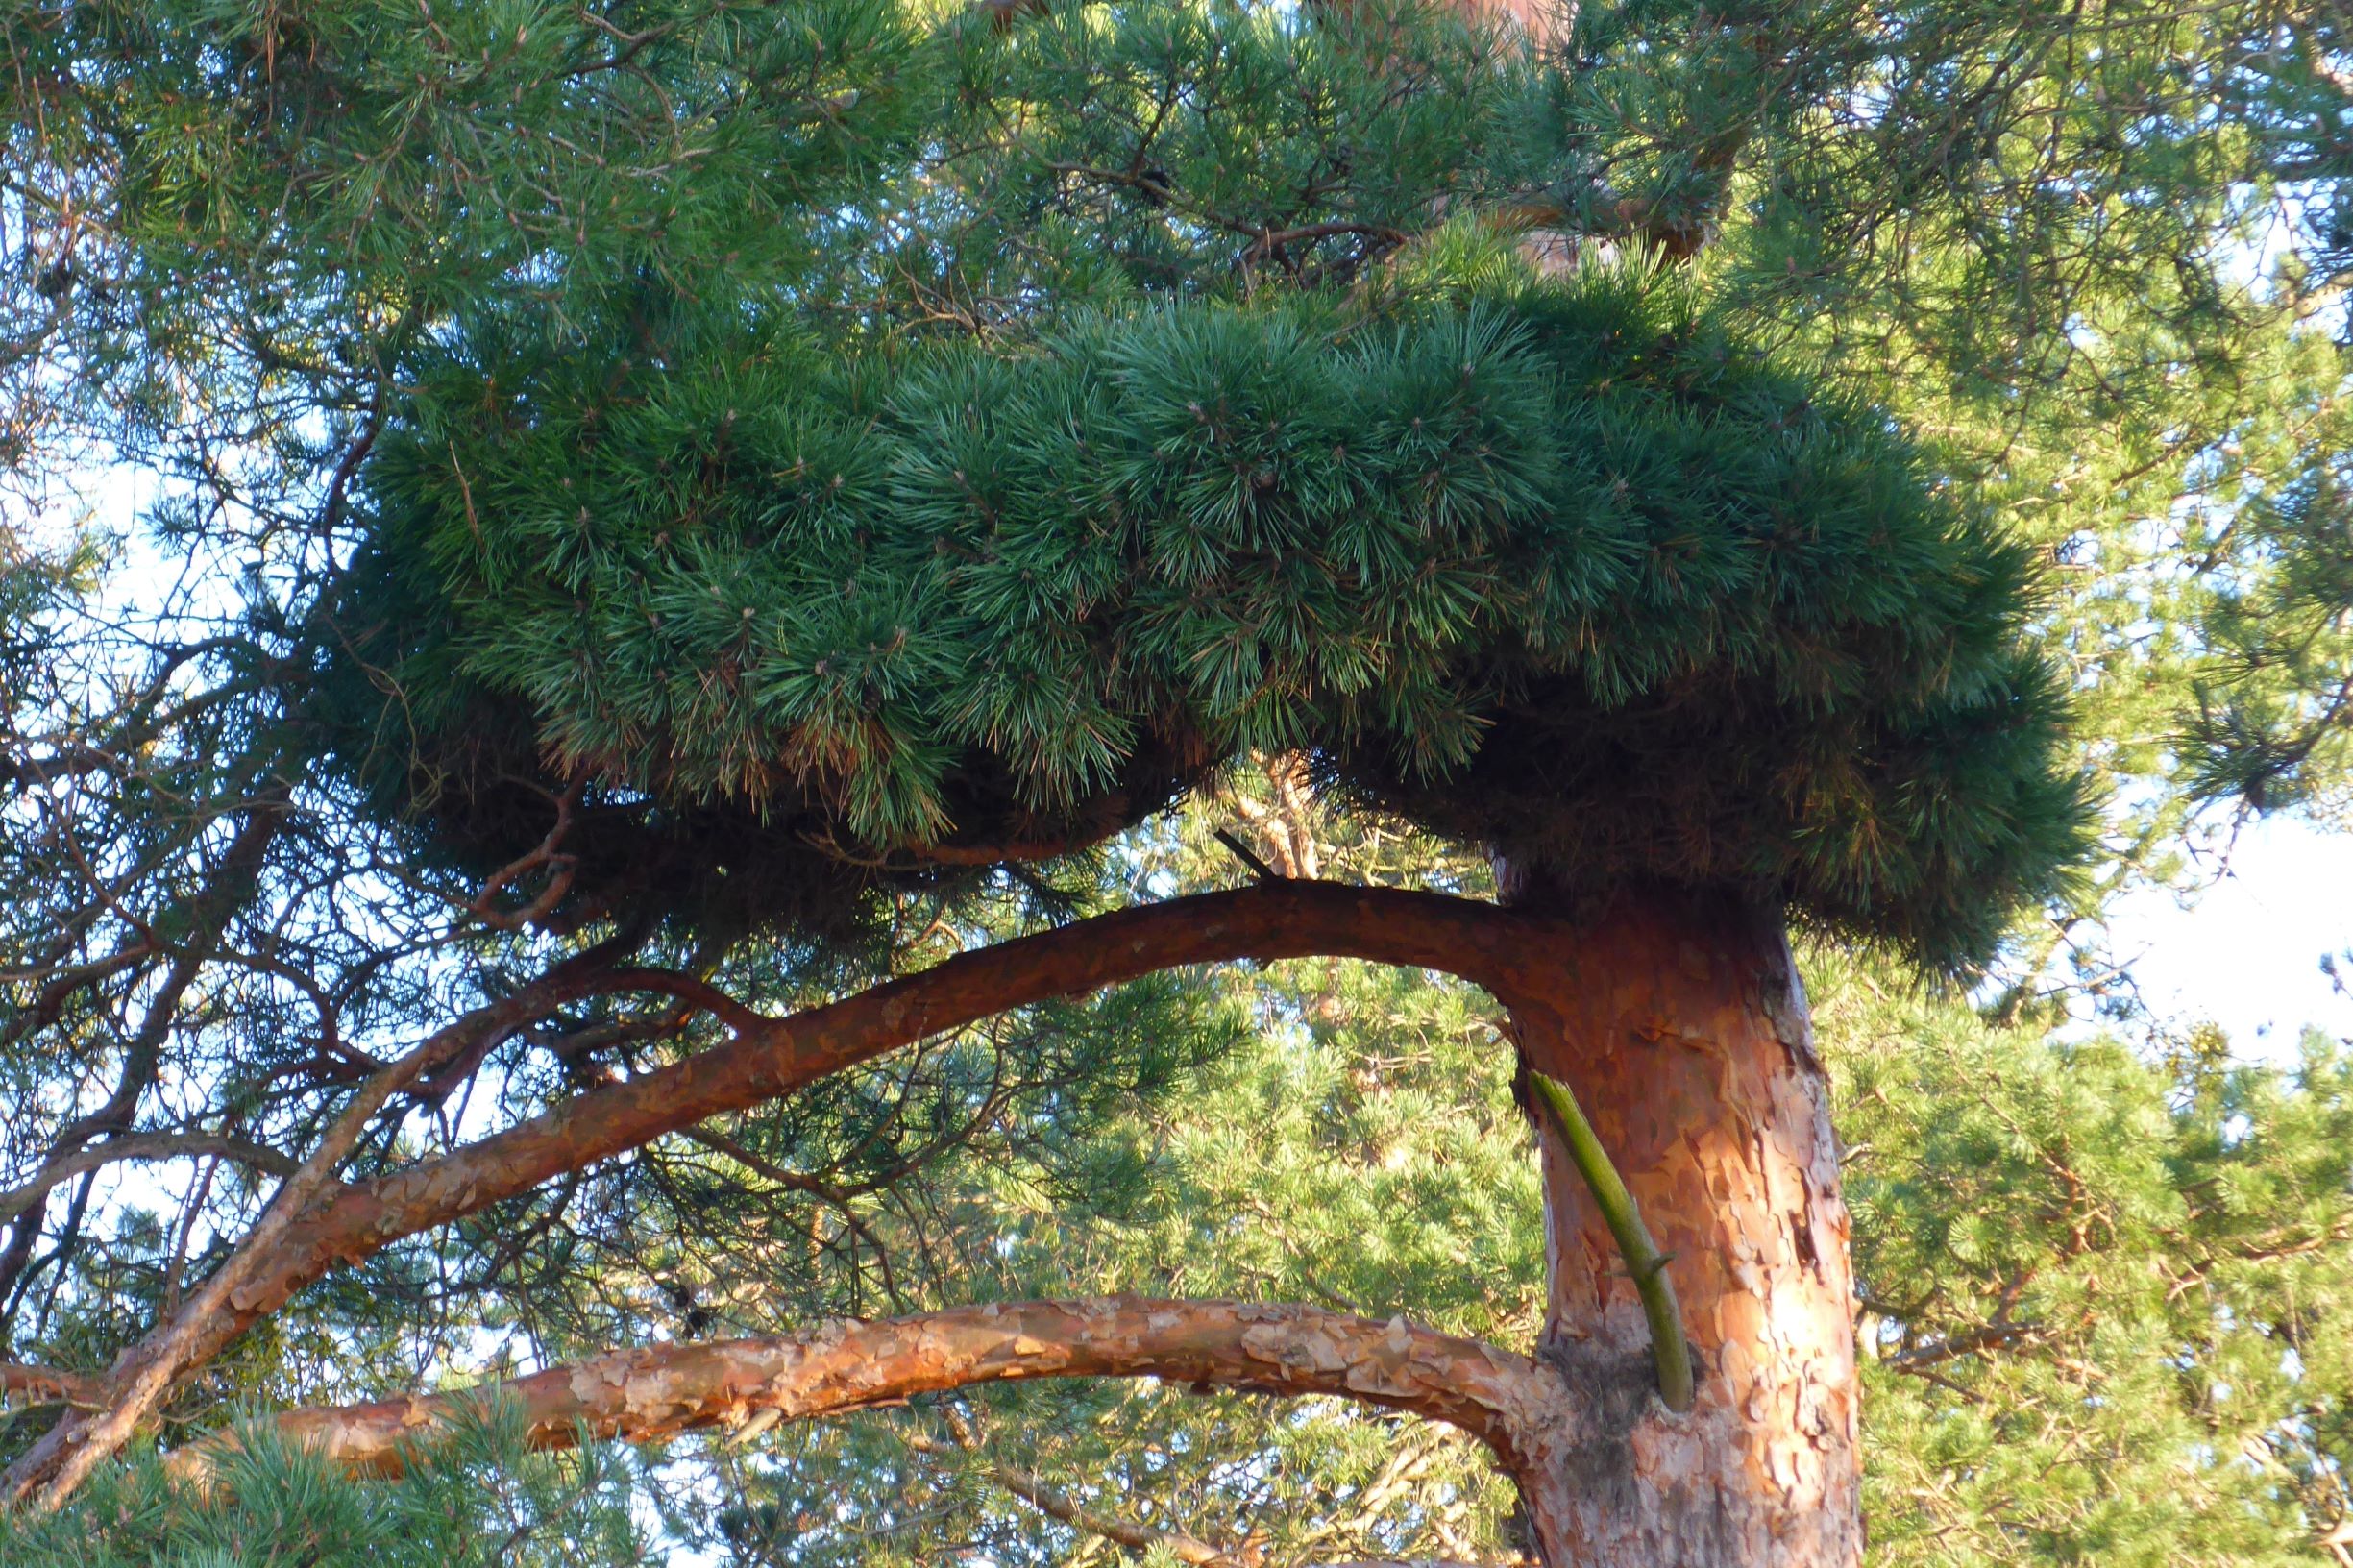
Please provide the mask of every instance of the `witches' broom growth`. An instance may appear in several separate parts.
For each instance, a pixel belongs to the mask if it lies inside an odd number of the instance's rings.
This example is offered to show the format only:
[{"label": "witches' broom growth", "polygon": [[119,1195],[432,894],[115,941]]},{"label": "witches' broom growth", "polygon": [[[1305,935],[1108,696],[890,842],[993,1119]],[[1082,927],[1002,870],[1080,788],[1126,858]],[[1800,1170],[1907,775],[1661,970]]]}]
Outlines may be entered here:
[{"label": "witches' broom growth", "polygon": [[336,619],[388,700],[349,748],[377,789],[484,871],[526,853],[548,829],[537,800],[575,789],[572,894],[695,900],[757,886],[759,924],[840,923],[868,886],[975,874],[1103,843],[1252,749],[1308,752],[1325,791],[1599,896],[1630,884],[1724,890],[1943,965],[1973,960],[2071,851],[2083,802],[2059,748],[2058,680],[2021,637],[2034,597],[2028,553],[1941,490],[1935,474],[1881,415],[1714,327],[1671,280],[1625,269],[1505,287],[1421,287],[1375,302],[1305,299],[1085,317],[1016,348],[830,346],[757,302],[663,302],[584,332],[532,335],[512,319],[484,320],[429,362],[365,471],[379,528]]}]

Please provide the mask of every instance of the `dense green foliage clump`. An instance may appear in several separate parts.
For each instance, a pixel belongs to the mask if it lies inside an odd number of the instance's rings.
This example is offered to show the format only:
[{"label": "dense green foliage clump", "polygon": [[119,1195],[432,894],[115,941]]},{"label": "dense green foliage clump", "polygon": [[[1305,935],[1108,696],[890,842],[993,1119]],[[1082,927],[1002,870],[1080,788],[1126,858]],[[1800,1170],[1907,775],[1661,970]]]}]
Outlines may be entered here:
[{"label": "dense green foliage clump", "polygon": [[[2050,669],[2020,642],[2033,589],[2029,556],[1948,497],[1883,416],[1774,366],[1697,315],[1681,291],[1624,271],[1351,308],[1296,297],[1274,306],[1171,307],[1076,321],[1016,352],[961,346],[859,355],[822,349],[789,323],[745,329],[742,308],[644,311],[597,343],[487,324],[443,354],[370,463],[381,568],[346,611],[361,650],[400,693],[387,714],[421,736],[448,832],[483,833],[502,778],[592,779],[604,811],[678,812],[712,849],[717,811],[740,859],[824,854],[872,868],[1029,859],[1107,837],[1248,749],[1308,749],[1347,800],[1593,888],[1629,878],[1743,889],[1941,961],[1974,955],[2072,849],[2082,806],[2059,749],[2063,703]],[[501,851],[518,855],[546,830],[539,813]]]}]

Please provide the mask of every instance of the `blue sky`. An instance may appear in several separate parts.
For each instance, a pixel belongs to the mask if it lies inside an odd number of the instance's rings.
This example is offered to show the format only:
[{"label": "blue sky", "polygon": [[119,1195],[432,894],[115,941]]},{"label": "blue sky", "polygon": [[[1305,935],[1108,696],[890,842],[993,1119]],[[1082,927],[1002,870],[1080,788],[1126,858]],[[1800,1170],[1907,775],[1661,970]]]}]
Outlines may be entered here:
[{"label": "blue sky", "polygon": [[2230,854],[2227,872],[2185,905],[2165,893],[2143,889],[2120,901],[2113,926],[2116,954],[2130,964],[2144,997],[2162,1019],[2180,1024],[2209,1019],[2226,1029],[2238,1056],[2292,1059],[2300,1030],[2308,1024],[2339,1036],[2353,1037],[2353,1000],[2337,992],[2319,967],[2322,956],[2353,949],[2353,832],[2331,831],[2280,816],[2248,823]]}]

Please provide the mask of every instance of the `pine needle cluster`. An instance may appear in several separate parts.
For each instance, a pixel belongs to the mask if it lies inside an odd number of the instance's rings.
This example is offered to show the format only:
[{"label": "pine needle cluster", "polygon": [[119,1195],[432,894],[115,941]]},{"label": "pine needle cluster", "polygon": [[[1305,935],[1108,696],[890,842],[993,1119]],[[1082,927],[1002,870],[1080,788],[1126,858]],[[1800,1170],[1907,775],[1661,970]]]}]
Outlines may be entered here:
[{"label": "pine needle cluster", "polygon": [[631,1507],[634,1474],[625,1456],[592,1443],[563,1455],[533,1454],[526,1446],[520,1413],[508,1406],[465,1413],[448,1441],[413,1450],[400,1482],[389,1485],[352,1479],[316,1452],[287,1445],[266,1420],[242,1428],[204,1487],[173,1474],[155,1452],[100,1471],[67,1507],[53,1515],[0,1514],[0,1558],[14,1568],[629,1568],[653,1560]]},{"label": "pine needle cluster", "polygon": [[2028,555],[1951,500],[1885,416],[1770,359],[1709,321],[1683,289],[1633,268],[1540,281],[1429,258],[1377,292],[1152,307],[1068,319],[1028,343],[850,352],[818,342],[786,312],[644,295],[588,335],[558,337],[497,317],[449,340],[370,463],[376,557],[345,617],[412,746],[374,745],[453,841],[496,841],[501,780],[582,781],[640,855],[674,852],[684,837],[752,866],[767,844],[805,872],[812,855],[869,874],[1032,860],[1103,840],[1250,749],[1310,751],[1336,798],[1507,856],[1579,890],[1636,879],[1735,889],[1943,964],[1974,955],[2073,849],[2084,807],[2059,748],[2065,703],[2052,671],[2022,642],[2034,581]]}]

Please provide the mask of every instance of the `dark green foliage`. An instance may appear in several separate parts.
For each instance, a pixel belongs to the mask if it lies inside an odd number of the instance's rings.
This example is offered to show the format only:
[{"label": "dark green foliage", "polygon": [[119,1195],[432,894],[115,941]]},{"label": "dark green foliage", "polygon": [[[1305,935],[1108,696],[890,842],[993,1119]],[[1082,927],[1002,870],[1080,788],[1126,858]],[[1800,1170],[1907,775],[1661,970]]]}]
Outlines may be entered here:
[{"label": "dark green foliage", "polygon": [[1627,271],[1359,302],[1172,307],[1074,321],[1025,350],[826,354],[788,321],[743,326],[746,308],[641,310],[604,335],[552,340],[490,320],[440,354],[369,466],[380,554],[343,621],[396,691],[378,754],[441,774],[417,802],[447,836],[519,855],[545,831],[545,807],[498,843],[503,775],[590,781],[599,821],[572,840],[586,857],[677,857],[683,882],[699,850],[778,878],[824,879],[820,863],[914,870],[945,848],[985,865],[1092,842],[1162,806],[1244,748],[1309,748],[1347,800],[1595,888],[1625,877],[1742,889],[1942,963],[1973,957],[2072,850],[2083,806],[2057,751],[2064,706],[2051,673],[2019,642],[2032,584],[2027,556],[1949,500],[1883,417],[1764,358],[1696,313],[1680,290]]}]

